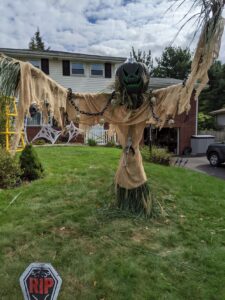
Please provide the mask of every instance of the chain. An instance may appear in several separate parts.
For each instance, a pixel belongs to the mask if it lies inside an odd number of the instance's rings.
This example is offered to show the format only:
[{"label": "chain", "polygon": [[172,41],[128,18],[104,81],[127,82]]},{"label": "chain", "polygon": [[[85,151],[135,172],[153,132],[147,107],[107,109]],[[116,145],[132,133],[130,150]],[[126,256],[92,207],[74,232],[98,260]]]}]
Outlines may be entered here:
[{"label": "chain", "polygon": [[67,99],[69,100],[71,104],[76,110],[78,112],[81,114],[89,116],[102,116],[104,113],[108,108],[111,102],[111,101],[115,95],[115,90],[111,95],[111,96],[108,101],[104,108],[99,112],[95,113],[86,112],[79,109],[79,108],[75,103],[73,100],[73,96],[74,97],[72,93],[72,91],[69,87],[68,92]]},{"label": "chain", "polygon": [[[151,100],[150,98],[150,107],[153,119],[158,122],[161,122],[160,118],[157,116],[154,110],[154,105]],[[151,99],[153,95],[152,93],[152,90],[150,90],[150,95]]]},{"label": "chain", "polygon": [[[80,110],[78,106],[77,106],[73,100],[74,96],[70,87],[68,90],[68,92],[67,99],[69,100],[71,104],[76,110],[78,112],[81,114],[89,116],[102,116],[104,113],[108,108],[110,104],[112,99],[113,99],[115,95],[115,90],[111,95],[111,96],[108,101],[106,105],[102,110],[102,111],[95,113],[86,112],[82,110]],[[155,113],[153,104],[150,100],[150,107],[153,119],[154,119],[158,122],[160,122],[161,121],[159,117]]]}]

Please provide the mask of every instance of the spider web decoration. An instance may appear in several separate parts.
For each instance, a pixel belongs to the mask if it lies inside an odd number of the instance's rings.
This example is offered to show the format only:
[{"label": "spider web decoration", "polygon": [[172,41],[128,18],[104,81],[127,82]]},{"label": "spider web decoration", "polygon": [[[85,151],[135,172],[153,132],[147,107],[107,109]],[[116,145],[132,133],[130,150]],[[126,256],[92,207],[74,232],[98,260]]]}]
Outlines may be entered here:
[{"label": "spider web decoration", "polygon": [[67,143],[69,143],[73,138],[77,138],[78,135],[84,131],[74,125],[75,124],[71,121],[69,125],[66,126],[66,128],[69,134],[69,137]]},{"label": "spider web decoration", "polygon": [[43,125],[39,132],[37,134],[32,140],[32,142],[37,139],[42,138],[44,138],[48,140],[53,144],[55,144],[55,143],[60,135],[61,135],[62,131],[59,131],[52,128],[50,124],[46,124],[48,125]]}]

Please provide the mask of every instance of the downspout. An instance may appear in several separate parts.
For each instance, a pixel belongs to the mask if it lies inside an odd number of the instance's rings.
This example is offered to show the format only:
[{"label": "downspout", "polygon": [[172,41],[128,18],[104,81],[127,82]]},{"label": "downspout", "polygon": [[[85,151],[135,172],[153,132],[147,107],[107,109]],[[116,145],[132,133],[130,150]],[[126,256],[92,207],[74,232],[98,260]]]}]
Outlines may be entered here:
[{"label": "downspout", "polygon": [[196,113],[195,128],[195,135],[199,134],[198,133],[198,115],[199,107],[198,109],[199,103],[198,96],[195,101],[196,101]]}]

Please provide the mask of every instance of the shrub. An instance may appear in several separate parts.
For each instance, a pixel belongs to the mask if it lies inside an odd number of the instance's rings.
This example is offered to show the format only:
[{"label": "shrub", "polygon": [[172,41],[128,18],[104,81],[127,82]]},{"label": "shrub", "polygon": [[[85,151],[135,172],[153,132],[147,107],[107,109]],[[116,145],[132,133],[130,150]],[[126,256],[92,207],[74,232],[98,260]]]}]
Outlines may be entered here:
[{"label": "shrub", "polygon": [[44,139],[38,139],[33,142],[32,143],[32,144],[37,145],[42,145],[46,144],[46,140]]},{"label": "shrub", "polygon": [[168,165],[166,166],[170,165],[172,154],[168,152],[168,150],[164,148],[159,148],[155,146],[153,146],[151,152],[150,152],[148,147],[146,146],[142,148],[141,152],[144,160],[155,163],[159,164]]},{"label": "shrub", "polygon": [[41,162],[40,162],[36,152],[32,146],[33,145],[26,145],[25,149],[22,152],[20,156],[20,163],[22,171],[22,178],[29,181],[39,179],[37,178],[42,178],[44,174],[44,170],[42,165]]},{"label": "shrub", "polygon": [[115,145],[116,145],[114,140],[111,140],[110,142],[109,140],[105,146],[108,147],[115,147]]},{"label": "shrub", "polygon": [[88,139],[88,145],[91,146],[96,146],[97,144],[97,142],[96,141],[92,139]]},{"label": "shrub", "polygon": [[0,147],[0,188],[8,188],[18,186],[21,182],[20,175],[21,177],[21,170],[18,162],[16,158],[17,157],[14,157],[9,153],[4,150]]}]

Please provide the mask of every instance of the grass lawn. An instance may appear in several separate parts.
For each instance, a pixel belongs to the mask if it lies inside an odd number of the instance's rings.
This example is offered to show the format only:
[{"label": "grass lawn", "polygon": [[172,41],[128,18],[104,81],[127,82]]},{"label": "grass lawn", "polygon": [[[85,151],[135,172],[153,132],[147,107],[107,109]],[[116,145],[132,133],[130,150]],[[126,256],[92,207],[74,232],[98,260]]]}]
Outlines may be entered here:
[{"label": "grass lawn", "polygon": [[[225,299],[225,181],[181,168],[167,167],[146,163],[145,168],[153,194],[164,210],[164,216],[154,220],[147,220],[130,216],[108,207],[113,200],[113,180],[121,150],[109,148],[85,147],[42,147],[36,148],[46,170],[45,178],[12,190],[0,190],[0,300],[23,299],[19,284],[19,276],[32,261],[50,262],[61,275],[63,282],[58,300],[93,299],[125,299],[168,300]],[[11,199],[21,193],[13,204],[7,208]]]}]

